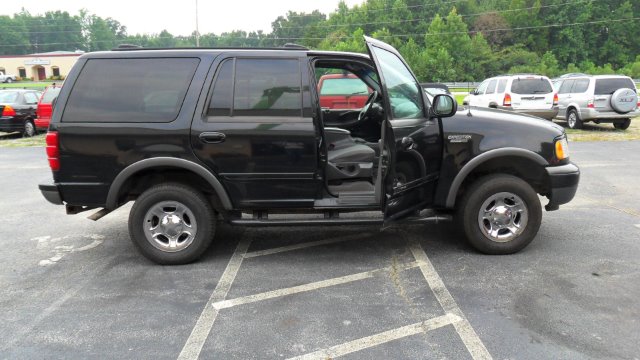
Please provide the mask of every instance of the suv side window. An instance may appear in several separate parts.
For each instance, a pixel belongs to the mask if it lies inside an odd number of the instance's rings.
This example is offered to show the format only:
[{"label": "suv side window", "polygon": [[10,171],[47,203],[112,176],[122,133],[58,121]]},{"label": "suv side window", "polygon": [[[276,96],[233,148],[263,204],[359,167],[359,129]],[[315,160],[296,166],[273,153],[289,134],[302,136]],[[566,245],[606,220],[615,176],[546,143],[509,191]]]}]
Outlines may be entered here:
[{"label": "suv side window", "polygon": [[584,93],[587,91],[589,84],[589,79],[576,79],[575,82],[571,91],[573,93]]},{"label": "suv side window", "polygon": [[500,79],[498,83],[498,86],[497,93],[504,93],[504,92],[506,88],[507,82],[509,80],[505,79]]},{"label": "suv side window", "polygon": [[234,63],[235,59],[226,59],[219,68],[216,78],[208,111],[207,112],[207,116],[230,116],[231,112],[233,96],[233,77]]},{"label": "suv side window", "polygon": [[570,93],[575,80],[564,80],[559,90],[558,91],[559,94],[563,94]]},{"label": "suv side window", "polygon": [[300,65],[298,59],[257,59],[237,58],[235,68],[235,78],[232,116],[277,116],[298,117],[302,116],[302,102]]},{"label": "suv side window", "polygon": [[486,92],[486,94],[491,94],[495,93],[496,86],[497,84],[497,80],[494,79],[489,82]]},{"label": "suv side window", "polygon": [[176,119],[181,108],[190,84],[200,61],[198,58],[132,58],[128,59],[91,59],[86,62],[72,89],[63,114],[62,122],[170,122]]}]

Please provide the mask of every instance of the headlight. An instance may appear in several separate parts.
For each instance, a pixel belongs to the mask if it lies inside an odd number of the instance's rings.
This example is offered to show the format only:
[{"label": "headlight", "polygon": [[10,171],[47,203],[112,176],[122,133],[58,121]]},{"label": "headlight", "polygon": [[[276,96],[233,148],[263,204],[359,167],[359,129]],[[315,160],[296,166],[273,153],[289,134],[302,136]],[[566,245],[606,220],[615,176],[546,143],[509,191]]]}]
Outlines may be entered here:
[{"label": "headlight", "polygon": [[555,153],[557,160],[561,160],[569,158],[569,149],[568,142],[566,136],[562,138],[555,141]]}]

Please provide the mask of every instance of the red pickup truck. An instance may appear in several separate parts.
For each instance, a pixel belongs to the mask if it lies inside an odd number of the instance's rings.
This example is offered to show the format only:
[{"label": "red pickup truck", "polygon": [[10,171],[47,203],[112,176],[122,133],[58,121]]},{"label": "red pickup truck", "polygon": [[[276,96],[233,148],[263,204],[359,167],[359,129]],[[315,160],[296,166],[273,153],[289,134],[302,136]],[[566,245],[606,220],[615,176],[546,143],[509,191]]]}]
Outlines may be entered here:
[{"label": "red pickup truck", "polygon": [[320,77],[318,84],[318,90],[321,108],[336,109],[359,109],[363,107],[369,95],[370,91],[365,83],[353,74],[327,74]]}]

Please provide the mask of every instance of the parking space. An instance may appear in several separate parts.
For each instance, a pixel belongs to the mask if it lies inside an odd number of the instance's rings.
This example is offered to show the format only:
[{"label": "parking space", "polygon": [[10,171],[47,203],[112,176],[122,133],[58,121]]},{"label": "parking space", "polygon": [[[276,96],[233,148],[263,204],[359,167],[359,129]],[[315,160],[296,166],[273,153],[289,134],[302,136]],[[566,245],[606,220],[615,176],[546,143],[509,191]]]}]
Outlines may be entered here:
[{"label": "parking space", "polygon": [[[2,149],[0,153],[3,229],[0,233],[1,294],[0,358],[34,358],[46,354],[51,358],[248,358],[259,359],[318,358],[471,359],[494,358],[634,358],[639,351],[635,334],[639,333],[640,268],[637,261],[640,250],[640,196],[633,190],[640,175],[640,142],[572,144],[573,160],[583,168],[581,187],[574,202],[558,211],[544,214],[543,226],[536,240],[520,254],[499,257],[479,255],[441,225],[406,225],[381,231],[375,227],[249,228],[221,227],[214,244],[199,263],[169,267],[154,265],[138,254],[129,240],[126,225],[128,206],[94,223],[81,215],[65,216],[61,208],[45,203],[35,185],[49,175],[42,148]],[[623,154],[624,158],[613,158],[611,154]]]}]

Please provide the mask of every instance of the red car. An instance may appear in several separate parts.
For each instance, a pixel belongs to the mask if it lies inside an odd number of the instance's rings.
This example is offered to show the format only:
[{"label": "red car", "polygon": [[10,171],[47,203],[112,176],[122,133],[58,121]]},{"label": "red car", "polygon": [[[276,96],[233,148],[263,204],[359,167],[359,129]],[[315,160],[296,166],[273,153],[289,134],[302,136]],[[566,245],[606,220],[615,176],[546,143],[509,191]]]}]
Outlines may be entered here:
[{"label": "red car", "polygon": [[38,130],[47,130],[51,119],[52,111],[52,102],[58,95],[62,87],[54,85],[46,88],[41,97],[40,98],[37,108],[37,116],[35,120],[35,125]]},{"label": "red car", "polygon": [[359,109],[363,107],[369,95],[370,91],[367,85],[354,74],[327,74],[320,77],[318,84],[318,89],[321,108],[336,109]]}]

